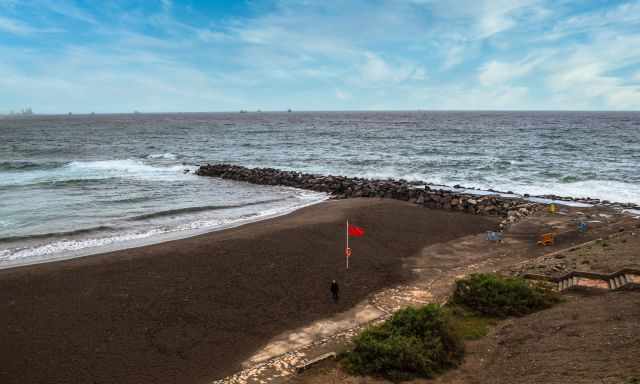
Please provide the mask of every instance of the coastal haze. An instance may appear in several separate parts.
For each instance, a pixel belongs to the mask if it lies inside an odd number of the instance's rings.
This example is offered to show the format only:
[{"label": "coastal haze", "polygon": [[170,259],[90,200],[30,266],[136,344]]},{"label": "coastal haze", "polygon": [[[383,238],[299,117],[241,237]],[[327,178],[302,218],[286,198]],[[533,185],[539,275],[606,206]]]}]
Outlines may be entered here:
[{"label": "coastal haze", "polygon": [[0,267],[57,258],[73,252],[91,252],[106,246],[116,246],[136,240],[152,241],[162,235],[183,235],[226,227],[277,215],[327,199],[324,194],[276,186],[261,186],[196,176],[192,173],[200,164],[224,162],[253,167],[270,167],[314,173],[379,178],[395,178],[535,195],[552,194],[577,197],[588,197],[621,202],[640,203],[640,112],[432,112],[326,112],[135,114],[11,117],[0,120]]}]

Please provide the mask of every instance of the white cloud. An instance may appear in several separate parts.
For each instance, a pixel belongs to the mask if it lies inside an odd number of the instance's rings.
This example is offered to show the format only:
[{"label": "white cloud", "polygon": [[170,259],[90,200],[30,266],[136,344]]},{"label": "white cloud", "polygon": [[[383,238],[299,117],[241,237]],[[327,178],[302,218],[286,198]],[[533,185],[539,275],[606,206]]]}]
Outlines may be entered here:
[{"label": "white cloud", "polygon": [[568,35],[592,32],[602,30],[622,27],[626,25],[638,25],[640,22],[640,1],[634,1],[621,4],[614,8],[581,14],[560,20],[553,28],[550,32],[545,33],[543,37],[546,39],[556,39],[564,37]]},{"label": "white cloud", "polygon": [[160,0],[163,12],[167,13],[171,11],[173,5],[171,0]]},{"label": "white cloud", "polygon": [[505,32],[521,24],[543,19],[549,15],[549,11],[544,7],[542,0],[459,0],[454,3],[433,1],[418,1],[417,3],[427,7],[433,12],[434,16],[443,22],[440,33],[445,35],[462,37],[466,40],[480,40],[490,38],[500,33]]},{"label": "white cloud", "polygon": [[421,103],[418,108],[441,110],[516,110],[532,108],[528,88],[520,86],[516,87],[510,86],[499,86],[490,88],[480,87],[459,86],[456,85],[452,86],[433,87],[417,90],[413,90],[410,94],[409,98]]},{"label": "white cloud", "polygon": [[485,0],[478,3],[480,7],[478,22],[479,38],[487,38],[499,33],[504,32],[511,29],[520,23],[528,23],[545,17],[550,14],[542,5],[542,1],[536,0]]},{"label": "white cloud", "polygon": [[615,109],[626,110],[635,110],[640,109],[640,87],[624,86],[618,86],[610,92],[607,96],[608,101],[610,106]]},{"label": "white cloud", "polygon": [[445,58],[442,68],[446,70],[451,68],[463,62],[465,50],[463,46],[459,45],[454,45],[446,49]]},{"label": "white cloud", "polygon": [[37,31],[37,30],[19,21],[4,17],[0,16],[0,30],[13,34],[18,35],[24,36],[29,35]]},{"label": "white cloud", "polygon": [[[99,106],[113,110],[214,110],[287,105],[297,109],[313,107],[323,110],[348,104],[350,108],[406,109],[419,108],[457,109],[600,108],[637,108],[640,56],[632,47],[640,46],[635,10],[640,2],[566,18],[567,4],[549,8],[550,0],[460,0],[453,3],[431,0],[369,2],[358,0],[342,3],[313,0],[278,0],[269,7],[249,1],[251,17],[206,18],[196,9],[187,10],[180,2],[157,0],[151,12],[128,10],[116,3],[103,7],[82,7],[70,0],[43,0],[38,4],[1,0],[0,30],[20,37],[19,41],[40,38],[36,33],[55,30],[46,22],[77,28],[80,20],[92,24],[80,25],[82,38],[89,37],[84,45],[73,47],[61,37],[39,53],[0,46],[3,61],[0,99],[5,105],[11,95],[23,105],[39,106],[30,100],[36,99],[49,108],[82,105],[100,112]],[[557,39],[542,39],[540,31],[549,30],[557,20]],[[569,31],[583,31],[580,39],[562,40]],[[23,8],[39,17],[26,18],[20,13]],[[619,29],[614,20],[623,20],[627,27]],[[43,23],[28,25],[20,20]],[[198,17],[181,18],[184,13]]]},{"label": "white cloud", "polygon": [[77,6],[72,2],[65,0],[40,0],[38,3],[34,4],[37,8],[38,7],[42,6],[47,8],[50,12],[56,13],[63,16],[81,21],[92,24],[96,24],[98,23],[94,16],[82,9]]},{"label": "white cloud", "polygon": [[364,62],[361,67],[361,75],[362,85],[366,86],[370,85],[389,84],[397,83],[409,80],[414,80],[418,81],[426,79],[426,74],[424,68],[412,63],[405,62],[391,65],[374,53],[366,52],[364,55]]},{"label": "white cloud", "polygon": [[501,62],[493,60],[487,63],[481,67],[478,77],[480,83],[485,86],[492,86],[507,83],[515,79],[526,75],[532,71],[542,61],[539,59],[534,60],[527,58],[526,59],[513,63],[505,62]]},{"label": "white cloud", "polygon": [[0,7],[9,8],[15,8],[15,7],[17,4],[17,0],[0,0]]},{"label": "white cloud", "polygon": [[83,48],[67,49],[65,54],[58,57],[36,57],[12,50],[0,49],[0,55],[20,56],[21,60],[42,60],[47,63],[35,73],[26,71],[18,67],[5,65],[0,66],[0,103],[15,109],[31,104],[37,112],[47,113],[74,112],[104,112],[141,110],[151,112],[174,111],[206,111],[227,109],[242,102],[241,96],[230,91],[222,92],[217,78],[183,64],[167,60],[147,52],[122,51],[118,54]]},{"label": "white cloud", "polygon": [[349,93],[338,89],[338,90],[335,91],[336,98],[340,100],[347,100],[351,98],[351,96]]},{"label": "white cloud", "polygon": [[632,75],[614,74],[619,70],[627,67],[640,65],[640,51],[628,48],[640,45],[640,34],[631,34],[623,35],[606,32],[597,34],[590,44],[584,44],[563,51],[557,55],[556,59],[547,65],[548,74],[547,84],[553,92],[564,94],[566,98],[583,99],[588,99],[593,102],[602,99],[606,108],[619,109],[640,109],[640,100],[638,96],[638,87],[631,85]]}]

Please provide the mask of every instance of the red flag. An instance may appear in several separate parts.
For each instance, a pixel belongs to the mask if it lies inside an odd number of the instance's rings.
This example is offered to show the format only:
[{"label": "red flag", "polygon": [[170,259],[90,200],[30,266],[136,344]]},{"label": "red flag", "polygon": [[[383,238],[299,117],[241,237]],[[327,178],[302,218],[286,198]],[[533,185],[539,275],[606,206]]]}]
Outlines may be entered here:
[{"label": "red flag", "polygon": [[349,224],[348,231],[349,236],[356,237],[360,237],[364,235],[365,233],[364,229],[360,227],[359,227]]}]

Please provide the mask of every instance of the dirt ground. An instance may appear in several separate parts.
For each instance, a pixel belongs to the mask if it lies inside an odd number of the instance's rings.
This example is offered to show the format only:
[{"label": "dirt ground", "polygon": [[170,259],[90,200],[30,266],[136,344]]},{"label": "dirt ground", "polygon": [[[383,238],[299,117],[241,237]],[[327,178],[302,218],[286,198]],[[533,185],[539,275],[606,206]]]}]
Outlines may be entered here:
[{"label": "dirt ground", "polygon": [[[564,295],[566,301],[550,309],[520,318],[513,318],[502,322],[486,337],[466,344],[466,358],[459,368],[433,380],[416,380],[408,382],[414,384],[478,384],[482,383],[509,384],[565,384],[569,383],[588,384],[600,383],[607,384],[625,384],[633,378],[640,378],[640,292],[595,292],[583,291]],[[348,376],[333,363],[327,363],[291,379],[291,384],[382,384],[388,381],[373,378]]]},{"label": "dirt ground", "polygon": [[591,245],[553,255],[549,257],[534,260],[514,268],[513,272],[517,274],[526,273],[546,274],[552,276],[557,276],[573,270],[606,273],[612,273],[624,268],[638,268],[640,264],[640,225],[636,226],[631,225],[611,238],[596,242]]},{"label": "dirt ground", "polygon": [[[570,383],[631,384],[640,378],[640,290],[610,291],[579,288],[563,293],[564,302],[550,309],[520,318],[513,318],[502,321],[484,338],[466,343],[466,358],[460,367],[432,380],[415,380],[408,383],[469,384],[484,383],[563,384]],[[481,270],[493,270],[506,274],[536,273],[551,275],[560,275],[572,270],[603,272],[608,273],[627,267],[640,269],[640,221],[628,217],[601,215],[597,210],[565,209],[565,215],[551,216],[545,213],[524,220],[508,230],[502,246],[508,256],[495,258]],[[348,376],[335,362],[327,361],[289,380],[292,384],[344,383],[349,384],[380,384],[389,382],[378,378]],[[541,231],[553,231],[561,234],[554,245],[541,254],[536,241]],[[576,223],[585,217],[584,210],[591,219],[598,218],[586,234],[576,230]],[[520,241],[522,245],[514,250],[529,252],[530,257],[520,261],[510,247]],[[605,239],[571,251],[561,251],[600,237]]]}]

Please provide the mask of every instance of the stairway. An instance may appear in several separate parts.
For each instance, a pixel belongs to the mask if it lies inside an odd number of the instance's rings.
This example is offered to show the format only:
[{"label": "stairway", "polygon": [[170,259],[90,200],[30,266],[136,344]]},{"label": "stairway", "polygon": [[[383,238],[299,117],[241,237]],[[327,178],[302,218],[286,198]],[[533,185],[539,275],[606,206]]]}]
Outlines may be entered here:
[{"label": "stairway", "polygon": [[560,277],[553,277],[545,275],[533,274],[525,274],[523,278],[532,280],[545,281],[555,284],[555,288],[560,292],[576,287],[597,288],[612,290],[616,290],[625,287],[640,287],[640,270],[632,269],[624,269],[610,274],[605,274],[592,272],[574,271],[568,273]]}]

